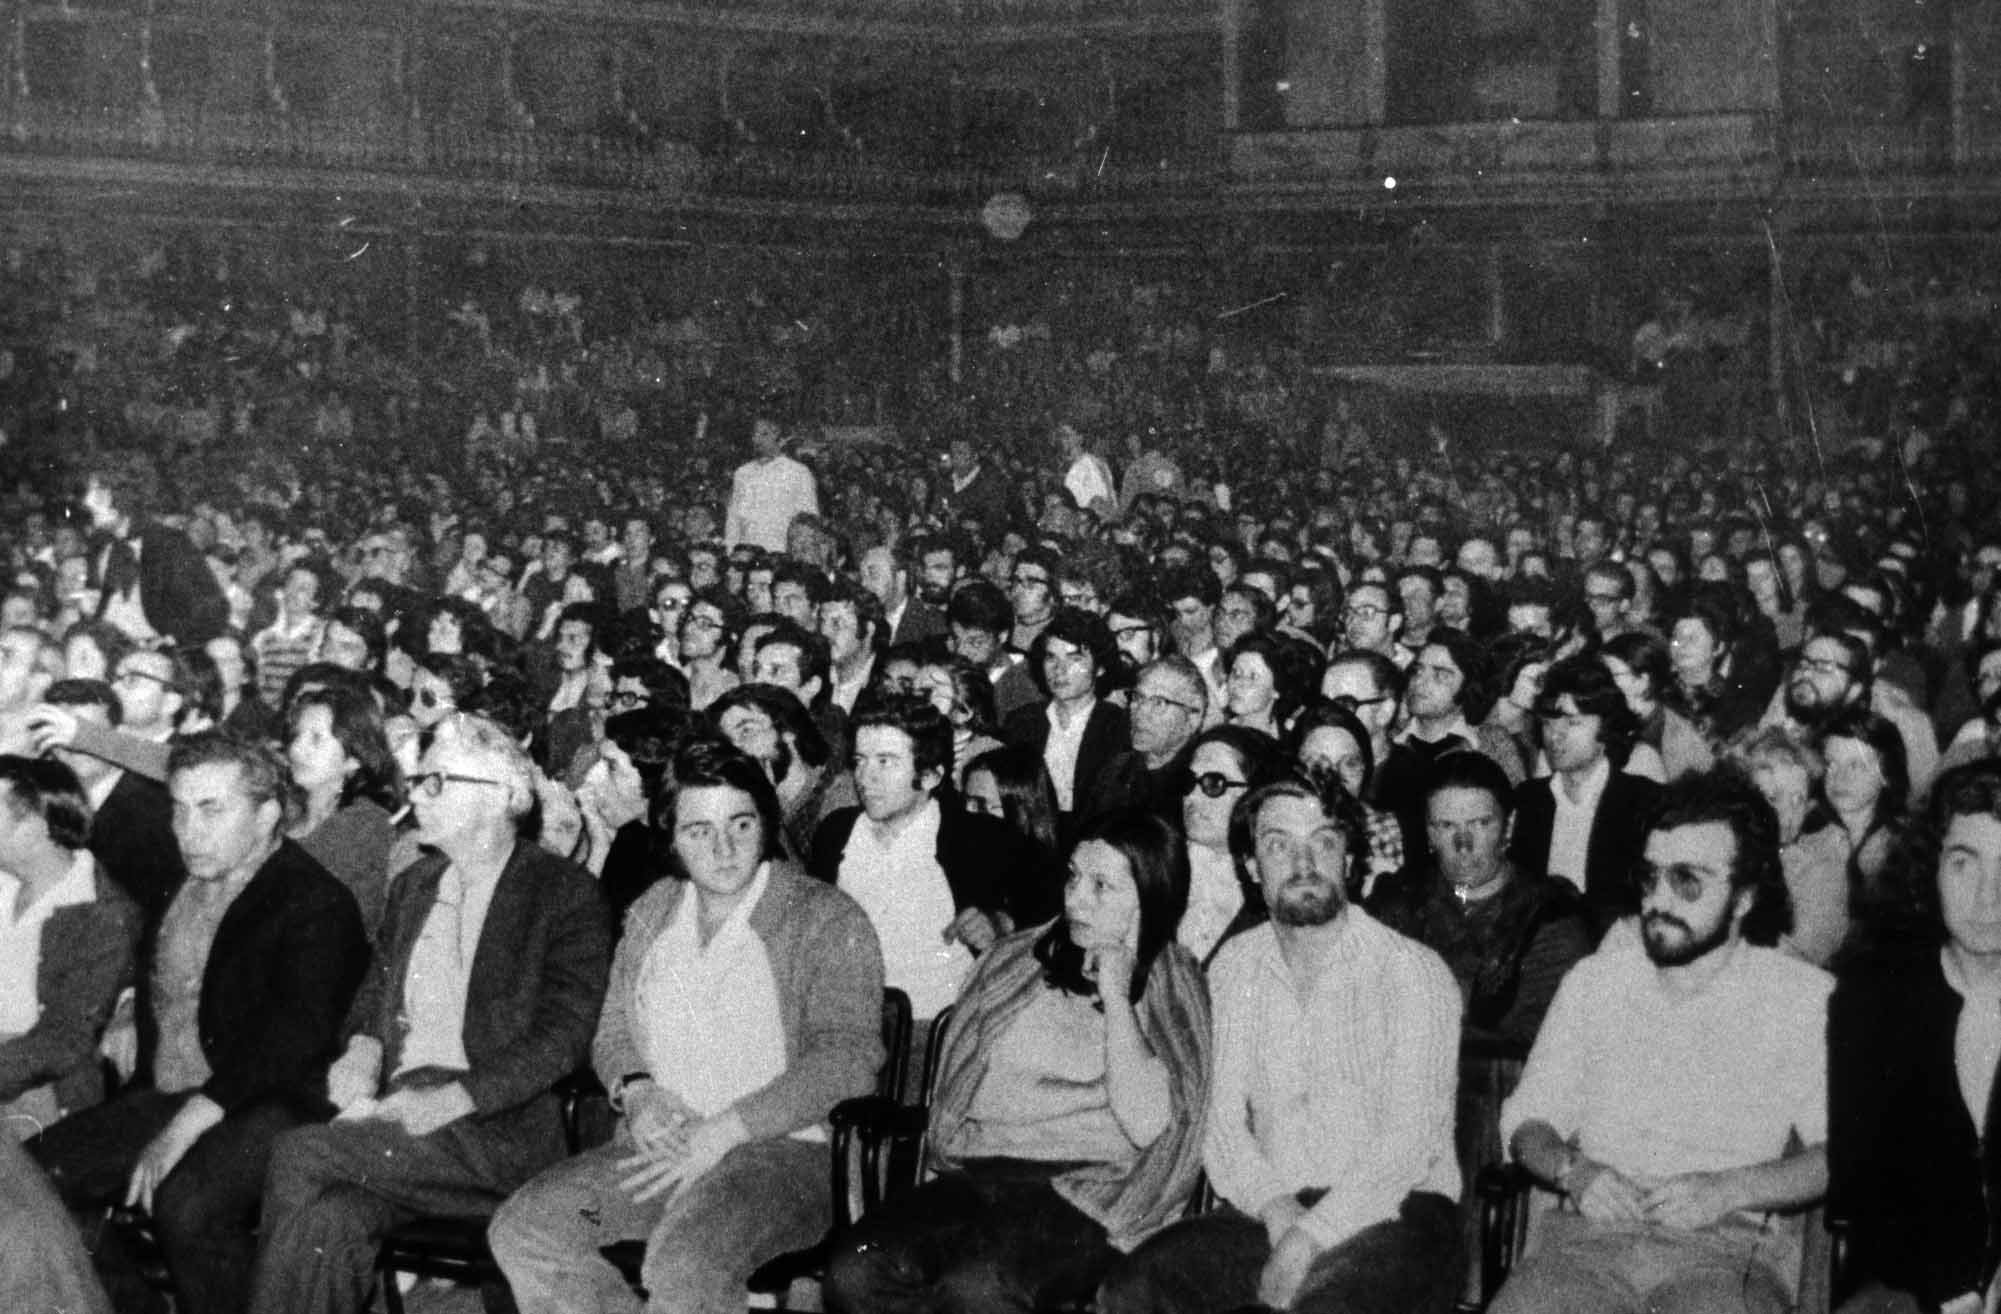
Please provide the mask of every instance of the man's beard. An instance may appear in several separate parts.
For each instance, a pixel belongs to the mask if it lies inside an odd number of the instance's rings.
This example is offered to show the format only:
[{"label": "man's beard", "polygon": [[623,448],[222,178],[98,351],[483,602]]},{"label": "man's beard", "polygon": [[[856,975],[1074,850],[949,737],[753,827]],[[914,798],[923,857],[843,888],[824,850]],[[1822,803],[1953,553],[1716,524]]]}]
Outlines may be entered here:
[{"label": "man's beard", "polygon": [[1291,878],[1281,887],[1271,907],[1272,918],[1279,924],[1294,927],[1311,927],[1325,925],[1336,919],[1346,907],[1346,898],[1338,881],[1313,876]]},{"label": "man's beard", "polygon": [[1784,697],[1787,714],[1796,723],[1807,730],[1817,730],[1830,721],[1844,707],[1842,703],[1821,703],[1817,690],[1809,692],[1810,701],[1802,701],[1796,694],[1796,690],[1802,686],[1798,683],[1788,683]]},{"label": "man's beard", "polygon": [[[1721,917],[1711,931],[1698,937],[1685,921],[1667,914],[1649,912],[1642,916],[1642,938],[1647,955],[1656,966],[1665,968],[1687,966],[1729,943],[1732,930],[1729,916]],[[1686,931],[1690,938],[1678,943],[1668,944],[1657,938],[1654,928],[1662,922],[1670,922]]]}]

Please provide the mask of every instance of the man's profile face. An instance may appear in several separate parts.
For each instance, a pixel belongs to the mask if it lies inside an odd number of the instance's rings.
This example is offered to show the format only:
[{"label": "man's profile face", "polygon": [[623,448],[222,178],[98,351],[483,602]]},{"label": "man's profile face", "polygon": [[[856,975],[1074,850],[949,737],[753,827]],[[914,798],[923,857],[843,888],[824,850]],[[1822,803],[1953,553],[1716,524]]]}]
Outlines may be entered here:
[{"label": "man's profile face", "polygon": [[1605,755],[1602,718],[1581,713],[1573,695],[1563,694],[1549,714],[1542,717],[1541,726],[1543,742],[1552,770],[1560,773],[1589,771]]},{"label": "man's profile face", "polygon": [[1641,932],[1648,958],[1660,967],[1685,966],[1730,943],[1736,936],[1739,902],[1731,879],[1736,857],[1736,842],[1729,826],[1720,820],[1653,831],[1646,840],[1641,881]]},{"label": "man's profile face", "polygon": [[276,800],[253,801],[246,787],[242,767],[234,763],[209,763],[175,772],[168,781],[172,802],[172,827],[188,876],[198,880],[217,880],[238,870],[275,834],[282,810]]}]

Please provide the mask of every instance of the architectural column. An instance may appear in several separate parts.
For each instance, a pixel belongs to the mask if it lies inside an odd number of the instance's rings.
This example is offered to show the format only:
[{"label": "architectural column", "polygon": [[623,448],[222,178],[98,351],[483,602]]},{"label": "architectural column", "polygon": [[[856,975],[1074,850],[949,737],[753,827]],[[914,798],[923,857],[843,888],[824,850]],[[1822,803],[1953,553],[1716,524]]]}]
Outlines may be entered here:
[{"label": "architectural column", "polygon": [[1784,256],[1788,227],[1782,216],[1775,215],[1768,220],[1766,249],[1768,260],[1767,383],[1775,439],[1782,443],[1791,439],[1791,401],[1787,385],[1787,351],[1792,340],[1790,331],[1791,313]]},{"label": "architectural column", "polygon": [[1223,129],[1228,133],[1240,128],[1240,89],[1241,65],[1238,48],[1243,24],[1242,6],[1244,0],[1222,0],[1221,12],[1222,26],[1221,61],[1222,65]]},{"label": "architectural column", "polygon": [[1364,86],[1365,122],[1372,125],[1382,125],[1387,119],[1388,53],[1388,0],[1363,0],[1363,35],[1366,54]]},{"label": "architectural column", "polygon": [[1597,15],[1595,24],[1597,59],[1597,115],[1602,121],[1624,117],[1624,73],[1621,56],[1623,44],[1623,16],[1621,0],[1597,0]]},{"label": "architectural column", "polygon": [[962,383],[964,347],[964,302],[966,274],[963,259],[954,255],[948,268],[949,286],[948,309],[948,354],[949,380],[955,389]]},{"label": "architectural column", "polygon": [[1504,341],[1507,331],[1504,278],[1504,267],[1501,242],[1495,241],[1487,245],[1483,267],[1483,272],[1487,293],[1487,337],[1490,344],[1498,348]]}]

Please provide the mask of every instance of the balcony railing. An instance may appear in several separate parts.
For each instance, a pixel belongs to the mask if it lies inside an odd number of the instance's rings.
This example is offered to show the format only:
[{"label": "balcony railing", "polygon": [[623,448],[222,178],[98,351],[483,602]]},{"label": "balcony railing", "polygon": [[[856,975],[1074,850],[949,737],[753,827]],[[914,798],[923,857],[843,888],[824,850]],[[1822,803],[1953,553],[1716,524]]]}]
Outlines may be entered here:
[{"label": "balcony railing", "polygon": [[998,193],[1015,192],[1051,202],[1152,195],[1200,196],[1221,181],[1214,170],[1096,168],[1089,162],[1026,166],[1014,171],[908,169],[831,155],[752,149],[709,158],[682,141],[645,143],[581,133],[494,130],[454,125],[427,125],[417,131],[393,122],[338,122],[294,115],[96,109],[40,103],[21,106],[0,142],[0,154],[39,154],[275,168],[426,174],[449,179],[643,192],[691,200],[710,196],[937,205],[977,204]]}]

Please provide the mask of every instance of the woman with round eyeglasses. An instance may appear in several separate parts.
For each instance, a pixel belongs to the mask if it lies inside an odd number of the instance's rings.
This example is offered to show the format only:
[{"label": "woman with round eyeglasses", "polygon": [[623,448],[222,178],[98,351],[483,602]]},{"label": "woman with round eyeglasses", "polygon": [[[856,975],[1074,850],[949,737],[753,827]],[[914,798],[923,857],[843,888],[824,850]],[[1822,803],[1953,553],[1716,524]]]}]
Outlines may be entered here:
[{"label": "woman with round eyeglasses", "polygon": [[1235,806],[1251,790],[1286,775],[1291,763],[1274,738],[1243,727],[1225,725],[1205,730],[1191,742],[1181,786],[1182,827],[1187,843],[1191,885],[1188,909],[1177,932],[1177,940],[1206,965],[1226,938],[1263,920],[1265,913],[1261,897],[1241,878],[1230,850],[1230,832]]},{"label": "woman with round eyeglasses", "polygon": [[1849,839],[1853,853],[1854,898],[1858,912],[1866,915],[1881,904],[1884,869],[1902,837],[1910,790],[1904,743],[1893,722],[1859,705],[1838,713],[1822,730],[1822,750],[1826,767],[1824,791],[1829,806]]}]

